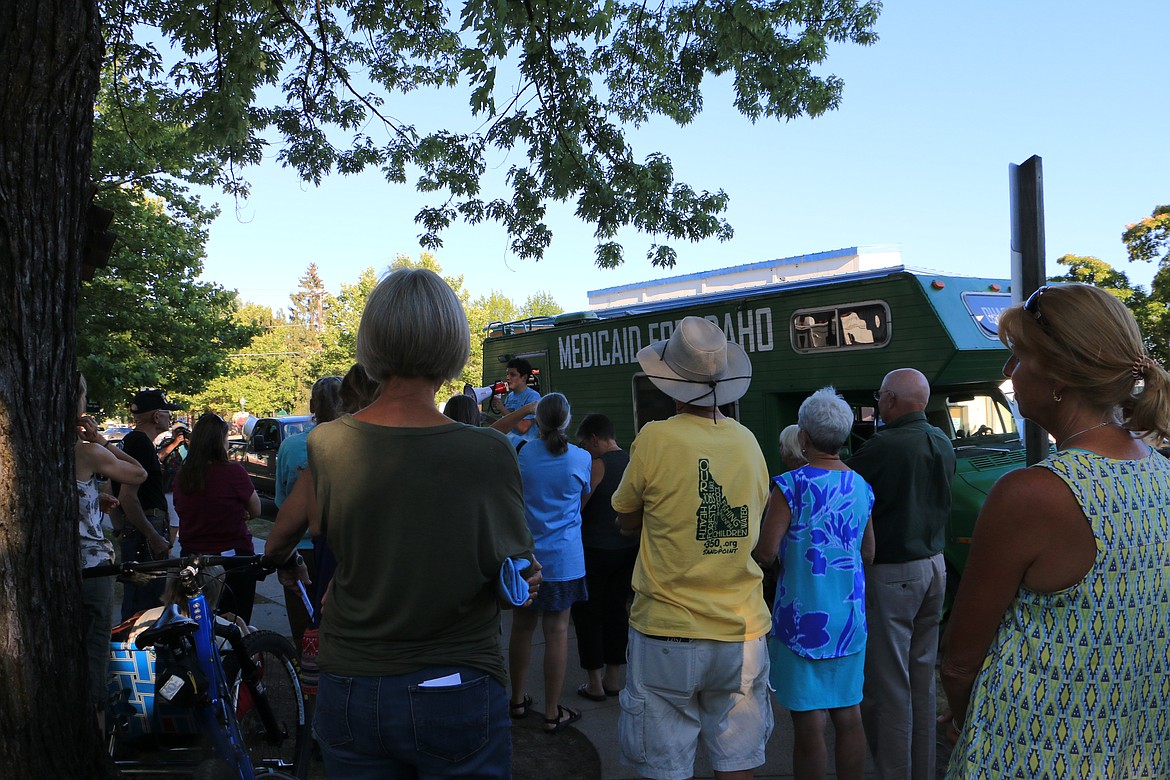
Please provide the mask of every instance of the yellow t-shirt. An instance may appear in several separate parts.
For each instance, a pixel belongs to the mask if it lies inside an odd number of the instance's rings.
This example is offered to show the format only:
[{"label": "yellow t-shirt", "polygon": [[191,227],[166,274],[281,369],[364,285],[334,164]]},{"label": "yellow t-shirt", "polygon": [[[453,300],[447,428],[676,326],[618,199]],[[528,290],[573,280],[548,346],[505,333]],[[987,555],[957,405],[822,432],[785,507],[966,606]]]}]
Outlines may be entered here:
[{"label": "yellow t-shirt", "polygon": [[714,421],[686,413],[644,426],[630,449],[630,463],[612,500],[613,509],[624,514],[643,510],[640,550],[633,577],[635,596],[629,624],[644,634],[743,642],[763,636],[770,629],[770,618],[762,593],[762,571],[750,554],[757,542],[768,493],[768,475],[765,460],[753,434],[732,419]]}]

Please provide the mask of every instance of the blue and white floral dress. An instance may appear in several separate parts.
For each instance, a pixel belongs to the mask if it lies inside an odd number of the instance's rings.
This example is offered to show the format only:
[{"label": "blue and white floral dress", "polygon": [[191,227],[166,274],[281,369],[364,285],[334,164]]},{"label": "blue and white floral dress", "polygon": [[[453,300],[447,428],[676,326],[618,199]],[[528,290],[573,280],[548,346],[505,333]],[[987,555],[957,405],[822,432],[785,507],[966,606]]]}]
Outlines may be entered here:
[{"label": "blue and white floral dress", "polygon": [[861,702],[867,629],[865,610],[865,577],[861,553],[862,539],[875,500],[870,486],[856,472],[823,470],[808,465],[773,478],[773,483],[791,507],[792,521],[778,548],[781,568],[774,604],[771,640],[771,682],[779,702],[793,712],[853,706]]}]

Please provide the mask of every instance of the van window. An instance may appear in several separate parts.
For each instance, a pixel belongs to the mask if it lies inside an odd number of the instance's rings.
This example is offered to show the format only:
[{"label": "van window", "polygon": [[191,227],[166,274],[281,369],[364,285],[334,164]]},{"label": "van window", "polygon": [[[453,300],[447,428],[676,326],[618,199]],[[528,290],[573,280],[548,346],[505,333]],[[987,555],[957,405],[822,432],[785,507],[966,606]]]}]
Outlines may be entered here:
[{"label": "van window", "polygon": [[292,436],[301,434],[312,428],[313,424],[311,420],[305,420],[303,421],[289,422],[284,424],[283,429],[283,440]]},{"label": "van window", "polygon": [[[645,374],[634,374],[632,384],[634,408],[635,433],[648,422],[668,419],[676,414],[674,401],[654,385]],[[738,420],[738,402],[720,405],[720,411],[727,417]]]},{"label": "van window", "polygon": [[839,305],[834,307],[796,310],[790,324],[791,343],[794,350],[800,352],[864,348],[877,348],[887,345],[890,337],[890,319],[888,306],[884,302],[872,301],[859,303]]},{"label": "van window", "polygon": [[987,394],[972,394],[960,395],[952,394],[947,397],[946,407],[951,437],[957,442],[961,440],[979,439],[992,436],[1020,437],[1016,421],[1002,396]]},{"label": "van window", "polygon": [[[271,420],[262,420],[257,423],[252,433],[252,440],[253,444],[262,438],[264,443],[264,451],[271,449],[275,449],[279,445],[278,426],[278,421],[269,419]],[[253,451],[262,451],[254,448]]]}]

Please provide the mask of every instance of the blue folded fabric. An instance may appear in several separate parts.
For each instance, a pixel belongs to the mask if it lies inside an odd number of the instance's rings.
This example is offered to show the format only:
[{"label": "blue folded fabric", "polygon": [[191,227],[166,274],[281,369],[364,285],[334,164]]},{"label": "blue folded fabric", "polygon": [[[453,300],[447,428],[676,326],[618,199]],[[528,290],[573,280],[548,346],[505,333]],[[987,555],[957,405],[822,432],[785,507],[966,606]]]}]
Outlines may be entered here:
[{"label": "blue folded fabric", "polygon": [[520,559],[506,558],[501,566],[499,577],[499,596],[514,606],[521,606],[529,599],[529,585],[521,572],[530,566],[530,561],[526,559]]}]

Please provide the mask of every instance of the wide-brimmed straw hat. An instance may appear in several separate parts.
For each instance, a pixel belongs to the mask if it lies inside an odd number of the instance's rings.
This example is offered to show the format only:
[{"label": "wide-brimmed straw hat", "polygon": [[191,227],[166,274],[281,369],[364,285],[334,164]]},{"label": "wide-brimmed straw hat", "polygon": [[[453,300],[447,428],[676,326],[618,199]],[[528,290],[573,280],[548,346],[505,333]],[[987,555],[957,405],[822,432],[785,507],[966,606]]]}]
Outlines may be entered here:
[{"label": "wide-brimmed straw hat", "polygon": [[728,340],[720,327],[703,318],[688,316],[681,320],[668,339],[652,343],[637,353],[638,362],[654,385],[675,401],[702,407],[721,405],[736,401],[746,393],[751,381],[752,367],[746,352],[737,344]]}]

